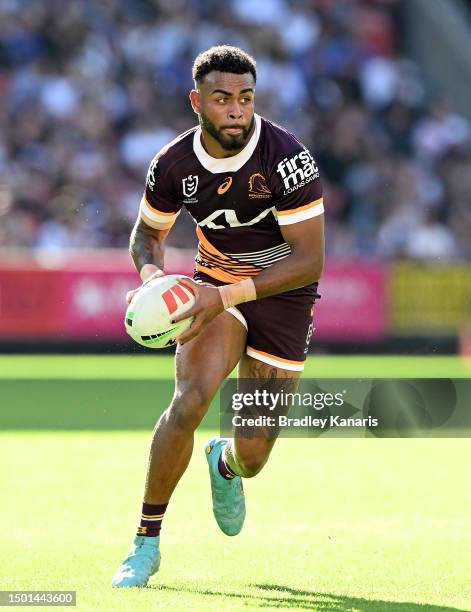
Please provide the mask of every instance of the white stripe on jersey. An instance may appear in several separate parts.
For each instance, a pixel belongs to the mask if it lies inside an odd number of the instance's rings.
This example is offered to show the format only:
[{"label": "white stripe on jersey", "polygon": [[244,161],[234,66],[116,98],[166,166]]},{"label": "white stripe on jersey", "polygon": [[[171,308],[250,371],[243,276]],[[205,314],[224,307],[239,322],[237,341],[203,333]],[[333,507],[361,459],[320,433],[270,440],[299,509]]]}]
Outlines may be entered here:
[{"label": "white stripe on jersey", "polygon": [[279,253],[272,256],[259,259],[250,258],[252,259],[241,257],[234,257],[233,259],[247,263],[249,263],[260,266],[269,265],[275,261],[285,258],[290,255],[290,251],[283,253]]},{"label": "white stripe on jersey", "polygon": [[255,264],[262,268],[266,268],[268,267],[277,261],[287,258],[289,254],[287,254],[275,258],[271,260],[267,263],[259,263]]},{"label": "white stripe on jersey", "polygon": [[259,257],[260,255],[272,253],[287,249],[291,249],[287,243],[282,243],[282,244],[266,249],[258,251],[253,252],[231,253],[227,253],[228,256],[238,257],[242,256],[246,257],[253,256]]},{"label": "white stripe on jersey", "polygon": [[241,262],[255,265],[261,268],[266,268],[278,261],[285,258],[291,254],[291,247],[286,243],[262,250],[256,252],[242,253],[227,253],[228,256],[239,262]]},{"label": "white stripe on jersey", "polygon": [[167,229],[171,227],[179,215],[181,210],[174,214],[159,214],[159,212],[154,209],[150,207],[146,200],[144,195],[141,200],[140,207],[140,214],[144,221],[153,227],[157,229]]},{"label": "white stripe on jersey", "polygon": [[293,212],[292,214],[288,214],[288,211],[282,211],[286,214],[281,215],[277,215],[279,225],[288,225],[292,224],[312,218],[320,215],[324,213],[324,207],[322,202],[314,206],[305,210],[298,212]]},{"label": "white stripe on jersey", "polygon": [[251,357],[268,364],[279,368],[288,370],[293,371],[304,371],[304,362],[291,362],[265,353],[261,351],[258,351],[247,345],[246,354]]},{"label": "white stripe on jersey", "polygon": [[240,152],[233,156],[222,158],[214,158],[209,155],[204,148],[201,141],[201,127],[196,128],[193,138],[193,150],[200,163],[205,169],[213,174],[221,173],[236,172],[250,159],[259,141],[261,130],[261,117],[255,113],[254,116],[255,129],[249,141]]}]

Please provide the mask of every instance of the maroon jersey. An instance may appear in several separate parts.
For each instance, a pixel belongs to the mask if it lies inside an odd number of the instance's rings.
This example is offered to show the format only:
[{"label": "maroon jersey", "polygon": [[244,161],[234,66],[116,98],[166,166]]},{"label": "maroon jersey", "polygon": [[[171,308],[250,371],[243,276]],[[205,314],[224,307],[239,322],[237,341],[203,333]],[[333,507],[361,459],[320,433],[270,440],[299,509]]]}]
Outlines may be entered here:
[{"label": "maroon jersey", "polygon": [[255,114],[255,129],[247,145],[235,156],[224,158],[213,158],[204,149],[201,142],[201,127],[196,127],[182,134],[160,151],[149,166],[145,192],[141,201],[140,214],[145,223],[157,229],[169,229],[173,224],[184,205],[195,221],[199,245],[195,260],[197,271],[223,282],[235,282],[257,274],[263,269],[288,256],[291,251],[280,232],[280,226],[293,224],[324,213],[322,190],[317,166],[310,152],[290,132]]}]

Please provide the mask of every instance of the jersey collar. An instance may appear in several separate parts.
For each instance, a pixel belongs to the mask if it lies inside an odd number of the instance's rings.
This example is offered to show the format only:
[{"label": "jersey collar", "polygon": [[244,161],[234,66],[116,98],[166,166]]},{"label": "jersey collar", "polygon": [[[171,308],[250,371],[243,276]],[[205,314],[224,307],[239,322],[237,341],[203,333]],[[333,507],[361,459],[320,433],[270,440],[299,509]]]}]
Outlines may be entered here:
[{"label": "jersey collar", "polygon": [[236,155],[225,158],[215,158],[209,155],[205,150],[201,142],[201,127],[198,127],[194,134],[193,143],[193,149],[195,154],[202,165],[205,169],[212,173],[219,173],[236,172],[247,162],[253,153],[258,143],[261,130],[261,119],[259,115],[254,114],[255,124],[254,132],[246,146]]}]

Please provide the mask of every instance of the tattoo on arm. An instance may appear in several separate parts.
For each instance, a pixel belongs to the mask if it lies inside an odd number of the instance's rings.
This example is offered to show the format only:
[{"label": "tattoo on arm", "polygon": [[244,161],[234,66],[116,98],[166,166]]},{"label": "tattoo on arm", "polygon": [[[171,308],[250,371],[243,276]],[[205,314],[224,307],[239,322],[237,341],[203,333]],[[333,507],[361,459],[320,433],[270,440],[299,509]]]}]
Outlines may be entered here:
[{"label": "tattoo on arm", "polygon": [[139,218],[136,222],[131,234],[129,250],[131,257],[138,272],[139,272],[145,264],[154,264],[163,270],[164,264],[164,243],[169,230],[160,230],[154,229],[145,224],[143,220]]}]

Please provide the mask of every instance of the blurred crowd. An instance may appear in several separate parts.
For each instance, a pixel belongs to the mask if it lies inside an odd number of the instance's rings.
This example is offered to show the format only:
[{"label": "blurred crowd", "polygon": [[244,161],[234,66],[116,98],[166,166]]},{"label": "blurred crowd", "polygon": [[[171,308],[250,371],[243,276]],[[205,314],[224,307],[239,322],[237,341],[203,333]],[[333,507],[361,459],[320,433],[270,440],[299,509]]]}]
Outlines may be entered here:
[{"label": "blurred crowd", "polygon": [[[471,259],[471,129],[467,120],[456,113],[448,99],[429,90],[418,65],[404,53],[403,3],[392,0],[153,0],[85,0],[67,3],[57,0],[2,0],[0,7],[0,247],[59,249],[70,247],[126,247],[137,212],[149,162],[162,145],[197,122],[188,101],[194,55],[214,44],[235,44],[252,53],[258,62],[257,111],[293,131],[312,151],[322,171],[328,215],[327,251],[337,257]],[[195,244],[194,223],[182,213],[168,240],[175,247],[191,247]]]}]

